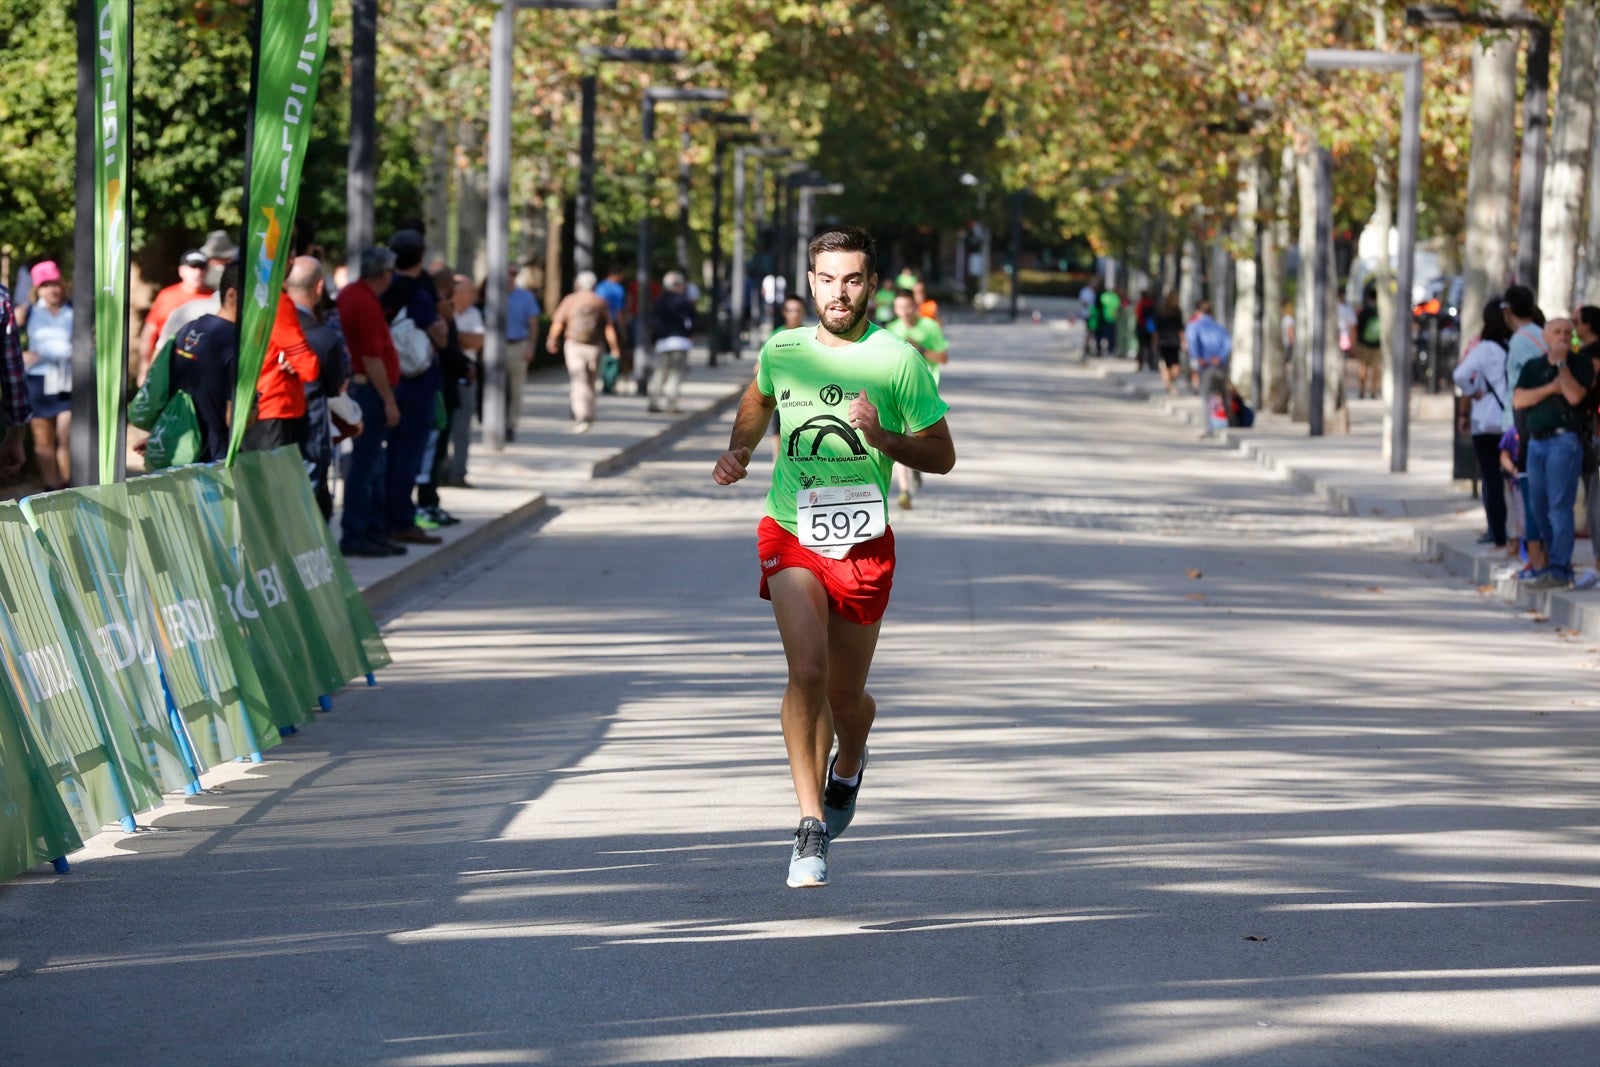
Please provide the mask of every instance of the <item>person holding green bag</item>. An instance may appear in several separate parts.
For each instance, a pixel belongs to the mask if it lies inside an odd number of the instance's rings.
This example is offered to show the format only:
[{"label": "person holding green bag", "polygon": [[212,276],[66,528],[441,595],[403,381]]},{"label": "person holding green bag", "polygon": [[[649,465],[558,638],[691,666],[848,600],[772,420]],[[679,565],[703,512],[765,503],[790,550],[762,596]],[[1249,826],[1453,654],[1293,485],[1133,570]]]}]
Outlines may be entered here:
[{"label": "person holding green bag", "polygon": [[238,312],[240,293],[240,267],[236,259],[224,269],[217,293],[221,304],[218,312],[203,315],[183,327],[158,353],[144,385],[129,406],[129,423],[151,431],[151,438],[135,448],[145,456],[147,471],[194,462],[209,462],[226,457],[238,361]]}]

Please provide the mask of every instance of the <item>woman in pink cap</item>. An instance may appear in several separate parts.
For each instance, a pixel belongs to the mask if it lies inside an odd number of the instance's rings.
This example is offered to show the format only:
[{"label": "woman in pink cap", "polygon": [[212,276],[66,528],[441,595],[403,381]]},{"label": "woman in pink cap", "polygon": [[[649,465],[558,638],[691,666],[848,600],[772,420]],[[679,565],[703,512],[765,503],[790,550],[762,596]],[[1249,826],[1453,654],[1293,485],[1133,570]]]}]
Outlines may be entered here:
[{"label": "woman in pink cap", "polygon": [[27,388],[33,416],[30,425],[44,489],[48,491],[63,488],[70,484],[69,443],[71,414],[73,309],[66,301],[59,267],[53,260],[36,263],[31,270],[35,301],[26,321],[27,344],[23,354],[27,370]]}]

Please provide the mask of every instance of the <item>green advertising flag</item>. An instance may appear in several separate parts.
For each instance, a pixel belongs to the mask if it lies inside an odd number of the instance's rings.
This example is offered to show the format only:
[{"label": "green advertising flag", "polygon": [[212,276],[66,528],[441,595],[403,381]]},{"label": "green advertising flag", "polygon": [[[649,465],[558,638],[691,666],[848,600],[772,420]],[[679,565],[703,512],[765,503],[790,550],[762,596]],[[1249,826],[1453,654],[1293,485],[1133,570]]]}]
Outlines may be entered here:
[{"label": "green advertising flag", "polygon": [[258,0],[259,34],[256,47],[251,145],[246,184],[247,229],[243,263],[250,276],[241,279],[239,359],[233,423],[227,459],[230,466],[239,450],[267,350],[289,257],[291,234],[297,208],[303,162],[311,131],[311,119],[328,38],[330,0]]},{"label": "green advertising flag", "polygon": [[115,482],[120,465],[122,403],[127,364],[131,186],[129,161],[131,137],[132,4],[125,0],[95,0],[97,59],[95,67],[95,104],[99,116],[94,128],[95,148],[95,356],[100,483]]}]

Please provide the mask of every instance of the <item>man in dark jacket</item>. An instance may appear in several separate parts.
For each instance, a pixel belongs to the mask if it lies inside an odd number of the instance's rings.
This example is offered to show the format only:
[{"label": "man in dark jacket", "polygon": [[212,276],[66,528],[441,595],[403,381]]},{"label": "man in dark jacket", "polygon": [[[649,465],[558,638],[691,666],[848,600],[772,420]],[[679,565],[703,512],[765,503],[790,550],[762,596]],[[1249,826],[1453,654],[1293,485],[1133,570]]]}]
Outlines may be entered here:
[{"label": "man in dark jacket", "polygon": [[652,305],[650,311],[650,326],[654,344],[654,364],[648,386],[648,408],[649,412],[678,411],[678,401],[692,343],[696,316],[695,307],[686,294],[686,278],[680,271],[670,271],[663,278],[663,292]]},{"label": "man in dark jacket", "polygon": [[326,521],[332,518],[333,502],[328,476],[333,457],[332,432],[327,399],[344,391],[348,372],[348,360],[342,336],[335,328],[322,322],[317,314],[325,294],[325,282],[321,263],[315,257],[301,256],[291,262],[284,288],[294,305],[307,343],[317,357],[321,372],[316,379],[303,383],[306,405],[305,438],[301,445],[317,503]]}]

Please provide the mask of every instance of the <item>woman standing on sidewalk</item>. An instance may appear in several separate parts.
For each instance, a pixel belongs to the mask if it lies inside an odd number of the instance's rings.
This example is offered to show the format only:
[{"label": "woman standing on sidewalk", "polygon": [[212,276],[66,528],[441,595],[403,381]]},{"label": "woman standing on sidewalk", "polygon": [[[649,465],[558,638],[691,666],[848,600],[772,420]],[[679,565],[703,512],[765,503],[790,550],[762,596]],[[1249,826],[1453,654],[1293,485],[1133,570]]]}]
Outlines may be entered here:
[{"label": "woman standing on sidewalk", "polygon": [[1463,396],[1471,399],[1471,411],[1459,416],[1463,432],[1470,434],[1480,473],[1483,500],[1488,526],[1479,543],[1491,543],[1503,548],[1507,541],[1506,525],[1507,513],[1499,451],[1503,413],[1509,409],[1506,369],[1507,345],[1511,334],[1499,299],[1491,299],[1484,309],[1482,333],[1455,369],[1453,377]]}]

